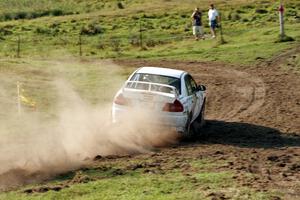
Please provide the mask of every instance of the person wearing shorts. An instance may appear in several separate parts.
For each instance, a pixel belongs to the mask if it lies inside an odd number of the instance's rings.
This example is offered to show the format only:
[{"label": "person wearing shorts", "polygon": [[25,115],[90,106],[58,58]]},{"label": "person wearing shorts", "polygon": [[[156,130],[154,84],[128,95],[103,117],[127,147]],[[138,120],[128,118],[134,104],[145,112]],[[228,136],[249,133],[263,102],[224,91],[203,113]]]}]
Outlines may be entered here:
[{"label": "person wearing shorts", "polygon": [[201,37],[203,38],[202,21],[202,14],[200,10],[198,9],[200,8],[195,8],[195,9],[191,17],[192,18],[193,30],[193,35],[194,35],[196,40],[199,40],[200,36]]},{"label": "person wearing shorts", "polygon": [[213,4],[212,5],[211,3],[210,8],[208,12],[209,24],[211,30],[212,38],[215,38],[216,36],[216,29],[218,25],[218,19],[219,15],[217,10],[215,8]]}]

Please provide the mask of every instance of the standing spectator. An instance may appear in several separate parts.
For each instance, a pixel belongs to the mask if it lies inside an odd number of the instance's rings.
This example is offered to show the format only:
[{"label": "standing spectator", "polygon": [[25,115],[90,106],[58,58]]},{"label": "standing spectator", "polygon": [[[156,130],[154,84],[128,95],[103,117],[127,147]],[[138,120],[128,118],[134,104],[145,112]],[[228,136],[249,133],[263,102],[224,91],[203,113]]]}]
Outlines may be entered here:
[{"label": "standing spectator", "polygon": [[215,38],[216,36],[216,27],[218,26],[218,22],[219,16],[218,12],[215,8],[213,3],[212,5],[211,3],[210,8],[208,12],[209,24],[211,30],[212,38]]},{"label": "standing spectator", "polygon": [[196,40],[199,40],[200,36],[203,38],[202,21],[202,14],[200,10],[198,9],[200,8],[195,8],[195,9],[192,15],[191,15],[193,27],[193,35],[194,35]]}]

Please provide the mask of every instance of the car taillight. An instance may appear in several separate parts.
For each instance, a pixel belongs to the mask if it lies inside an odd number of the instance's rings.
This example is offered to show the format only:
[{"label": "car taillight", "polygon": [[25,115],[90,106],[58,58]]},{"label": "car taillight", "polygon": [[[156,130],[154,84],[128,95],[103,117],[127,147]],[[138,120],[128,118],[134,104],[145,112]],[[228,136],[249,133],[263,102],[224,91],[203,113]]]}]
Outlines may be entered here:
[{"label": "car taillight", "polygon": [[183,112],[184,110],[183,106],[180,101],[176,99],[174,102],[175,103],[166,103],[164,107],[163,106],[163,111],[170,112]]},{"label": "car taillight", "polygon": [[119,95],[115,97],[114,102],[115,104],[122,105],[129,105],[129,100],[128,99],[124,97],[122,93],[119,94]]}]

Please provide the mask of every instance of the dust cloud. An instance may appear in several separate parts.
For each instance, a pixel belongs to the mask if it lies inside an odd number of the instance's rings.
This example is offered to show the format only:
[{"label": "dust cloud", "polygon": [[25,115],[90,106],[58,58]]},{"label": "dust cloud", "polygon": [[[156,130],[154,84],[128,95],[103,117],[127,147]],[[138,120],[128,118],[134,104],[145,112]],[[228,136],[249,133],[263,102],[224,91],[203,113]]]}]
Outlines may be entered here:
[{"label": "dust cloud", "polygon": [[43,181],[61,173],[77,169],[85,165],[97,155],[102,156],[150,152],[154,147],[162,146],[176,142],[176,134],[169,130],[165,130],[160,127],[156,127],[145,122],[157,117],[152,113],[139,110],[126,115],[126,123],[115,125],[111,123],[111,104],[90,104],[83,100],[70,83],[60,76],[59,78],[52,81],[57,92],[57,117],[50,119],[40,112],[23,110],[20,115],[17,113],[15,104],[6,104],[3,97],[13,99],[12,93],[6,87],[0,86],[0,92],[1,96],[0,109],[6,112],[1,112],[0,120],[0,191],[9,189],[21,185]]}]

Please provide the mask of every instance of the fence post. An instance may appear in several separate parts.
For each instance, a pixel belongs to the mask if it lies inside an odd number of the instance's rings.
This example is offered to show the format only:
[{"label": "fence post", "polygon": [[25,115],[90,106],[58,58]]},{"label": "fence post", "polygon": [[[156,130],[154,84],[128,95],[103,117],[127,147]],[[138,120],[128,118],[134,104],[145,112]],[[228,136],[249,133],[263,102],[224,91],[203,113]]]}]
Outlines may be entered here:
[{"label": "fence post", "polygon": [[221,39],[220,37],[221,40],[221,42],[220,40],[221,44],[224,44],[225,42],[223,34],[223,30],[222,21],[221,12],[219,15],[219,24],[220,28],[219,26],[220,30],[220,35]]},{"label": "fence post", "polygon": [[20,58],[20,46],[21,40],[20,42],[20,37],[18,34],[17,47],[17,58]]},{"label": "fence post", "polygon": [[284,8],[282,0],[280,2],[280,6],[278,12],[279,10],[279,14],[280,30],[280,35],[281,39],[283,39],[285,35],[284,30]]},{"label": "fence post", "polygon": [[80,32],[79,37],[79,54],[81,58],[82,55],[82,35]]},{"label": "fence post", "polygon": [[140,47],[142,50],[143,44],[143,40],[142,29],[142,25],[141,20],[140,18],[139,25],[140,25],[139,29],[140,35],[139,34],[140,40]]}]

